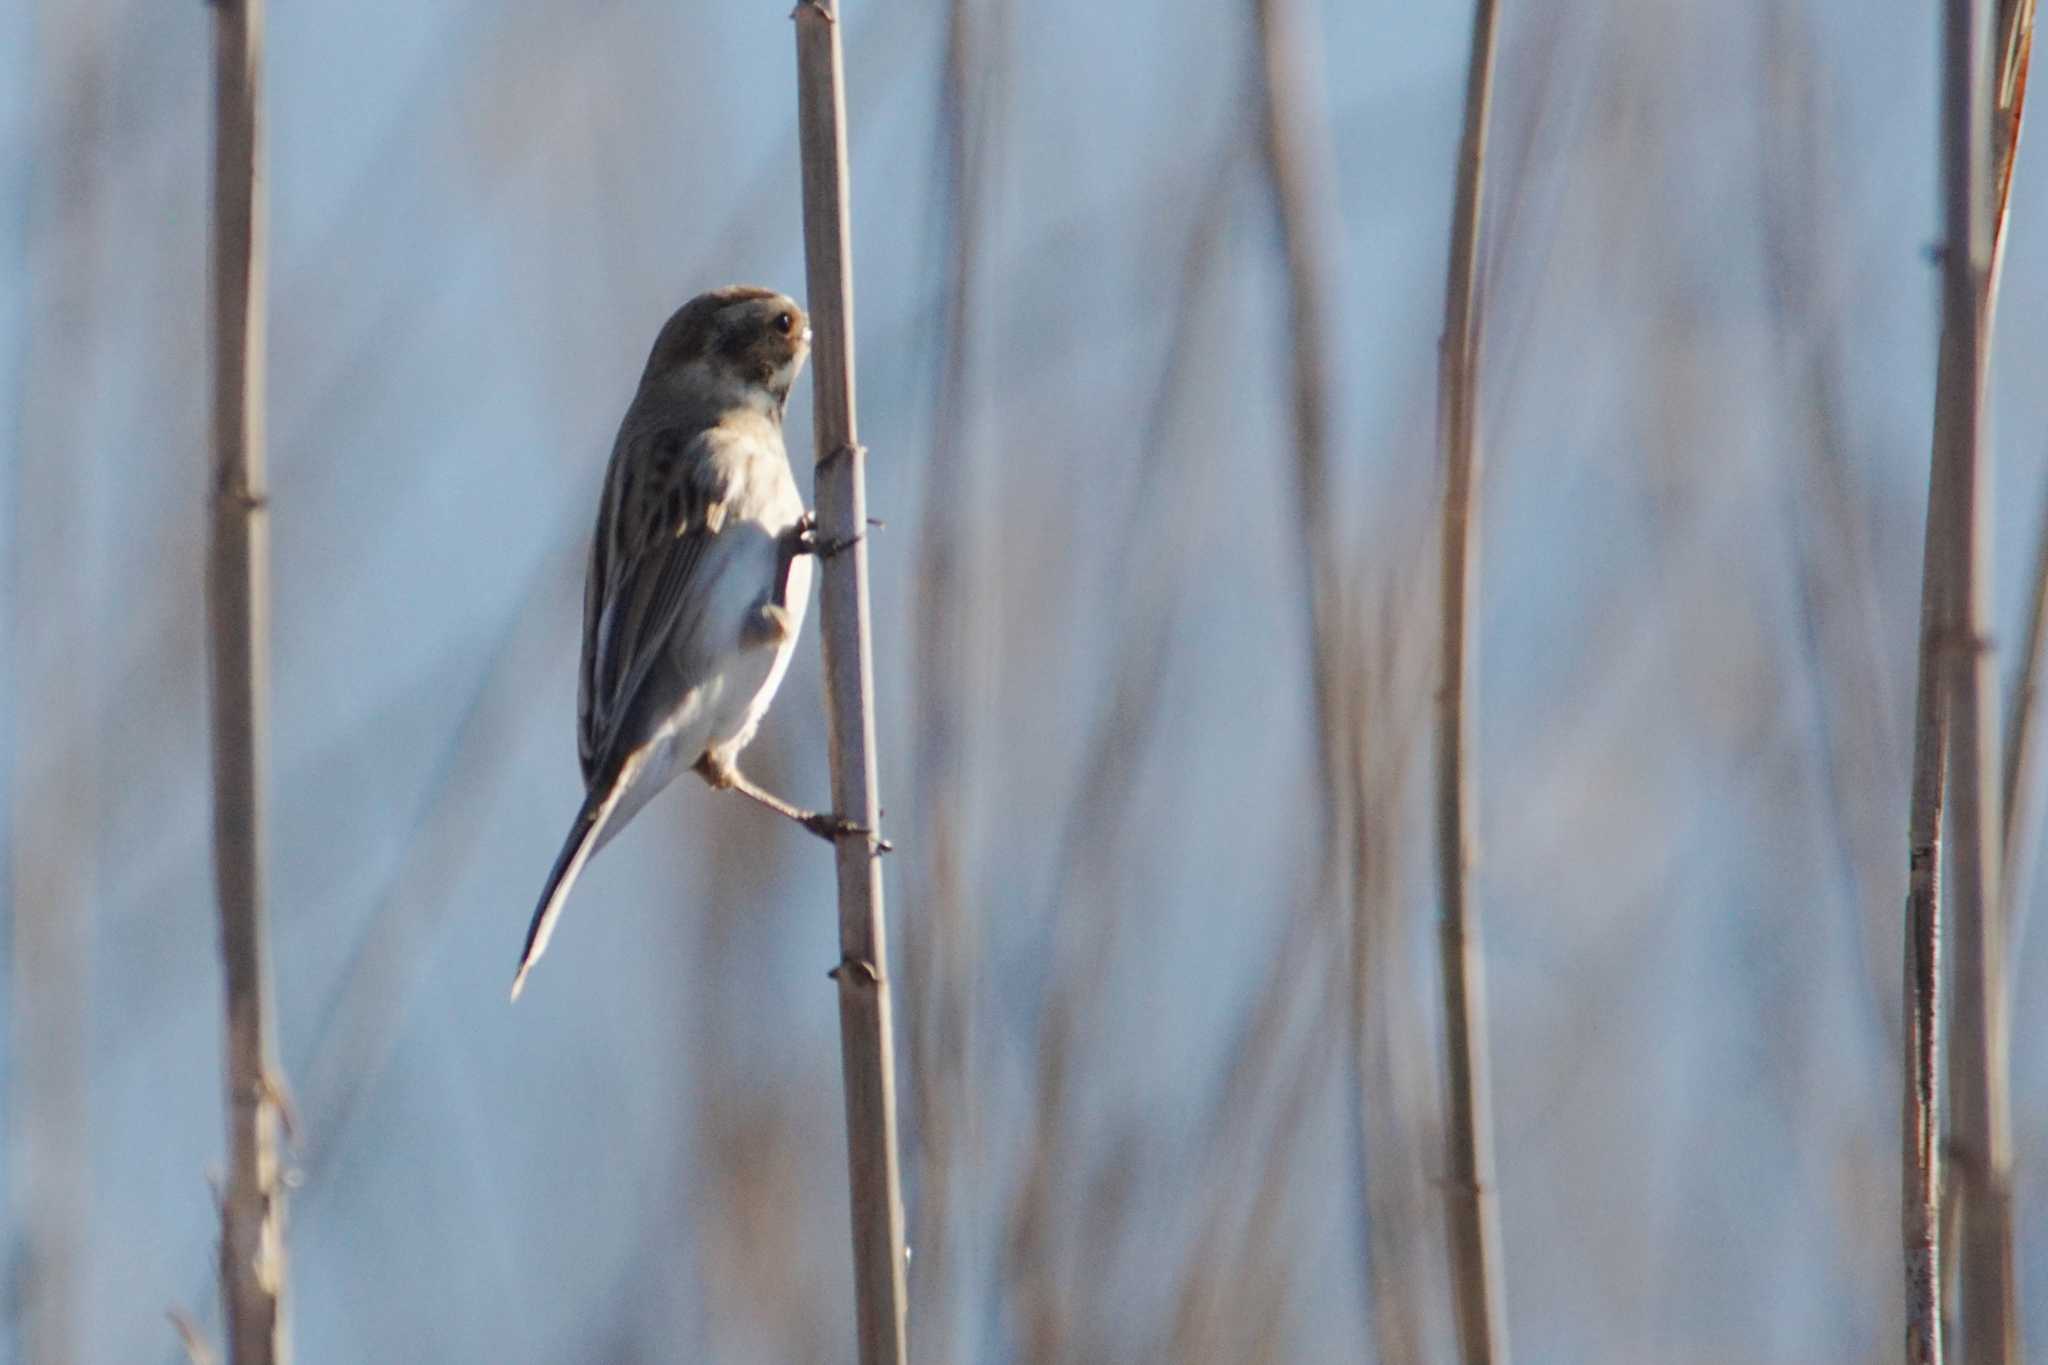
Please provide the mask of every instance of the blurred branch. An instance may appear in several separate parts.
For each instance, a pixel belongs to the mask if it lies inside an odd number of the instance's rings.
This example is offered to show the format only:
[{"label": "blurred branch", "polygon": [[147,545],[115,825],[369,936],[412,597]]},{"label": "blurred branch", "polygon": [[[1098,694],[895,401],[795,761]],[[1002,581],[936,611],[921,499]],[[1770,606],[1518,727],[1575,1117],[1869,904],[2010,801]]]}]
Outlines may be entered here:
[{"label": "blurred branch", "polygon": [[1297,512],[1305,557],[1320,844],[1326,866],[1335,855],[1335,831],[1341,827],[1342,788],[1335,776],[1341,746],[1335,732],[1333,695],[1340,594],[1337,567],[1338,547],[1328,497],[1330,394],[1326,305],[1335,290],[1329,243],[1335,213],[1324,191],[1335,182],[1315,47],[1304,39],[1296,0],[1254,0],[1259,49],[1265,168],[1283,240],[1286,262],[1292,435],[1296,465]]},{"label": "blurred branch", "polygon": [[[1236,1362],[1276,1358],[1273,1343],[1283,1330],[1284,1285],[1289,1277],[1277,1231],[1284,1225],[1286,1186],[1312,1102],[1325,1087],[1342,1038],[1325,1025],[1330,975],[1315,968],[1329,956],[1326,923],[1310,900],[1288,913],[1266,978],[1230,1051],[1192,1187],[1203,1192],[1203,1214],[1176,1292],[1170,1346],[1155,1357],[1176,1362]],[[1311,1027],[1296,1039],[1289,1027],[1295,1011],[1307,1013]],[[1263,1098],[1268,1086],[1278,1089],[1275,1099]]]},{"label": "blurred branch", "polygon": [[5,750],[0,752],[0,912],[7,920],[6,1032],[7,1340],[0,1356],[41,1365],[80,1362],[92,1220],[91,1056],[93,935],[102,910],[98,880],[105,744],[97,673],[115,651],[102,646],[95,487],[104,479],[86,453],[110,376],[99,363],[108,308],[122,297],[103,225],[114,184],[105,162],[114,59],[96,17],[74,6],[48,3],[27,21],[35,33],[32,53],[19,67],[44,112],[21,158],[23,279],[13,344],[19,347],[17,421],[1,459],[14,479],[0,495],[10,525],[0,529],[0,621],[0,700],[5,700]]},{"label": "blurred branch", "polygon": [[2044,490],[2042,519],[2037,530],[2019,684],[2011,704],[2011,720],[2003,768],[2003,864],[2001,877],[2006,933],[2007,980],[2000,986],[2011,1005],[2012,971],[2016,971],[2029,914],[2034,869],[2039,847],[2043,809],[2041,746],[2039,740],[2042,675],[2048,664],[2048,490]]},{"label": "blurred branch", "polygon": [[269,1365],[289,1358],[280,1309],[285,1286],[282,1194],[279,1165],[279,1097],[263,896],[263,752],[267,701],[268,531],[264,465],[264,339],[267,232],[259,188],[262,180],[261,73],[264,0],[216,0],[213,244],[214,345],[212,532],[207,581],[211,634],[215,846],[225,983],[228,1165],[222,1200],[221,1277],[229,1360],[235,1365]]},{"label": "blurred branch", "polygon": [[1844,216],[1836,128],[1821,106],[1821,71],[1810,19],[1793,0],[1765,5],[1757,51],[1770,94],[1757,108],[1764,232],[1762,261],[1779,324],[1772,329],[1785,402],[1796,423],[1798,462],[1786,466],[1786,496],[1777,500],[1785,515],[1798,610],[1799,675],[1810,691],[1825,818],[1843,889],[1844,926],[1866,970],[1856,1000],[1870,1009],[1874,1044],[1888,1056],[1899,1041],[1896,922],[1890,900],[1895,872],[1896,809],[1889,808],[1888,778],[1906,765],[1894,739],[1895,716],[1868,512],[1868,462],[1860,458],[1845,384],[1847,275],[1839,247],[1850,227]]},{"label": "blurred branch", "polygon": [[[1325,189],[1335,183],[1321,73],[1295,0],[1253,0],[1257,42],[1256,89],[1262,112],[1263,165],[1283,244],[1287,301],[1286,352],[1291,388],[1291,434],[1295,464],[1296,518],[1302,545],[1316,771],[1317,881],[1314,901],[1290,919],[1323,917],[1344,863],[1347,789],[1338,778],[1349,708],[1339,708],[1338,675],[1349,629],[1328,491],[1331,411],[1326,305],[1335,287],[1329,242],[1336,214]],[[1218,1331],[1213,1311],[1189,1319],[1190,1304],[1212,1297],[1212,1290],[1183,1298],[1183,1320],[1176,1330],[1176,1359]],[[1291,924],[1290,939],[1303,938],[1305,926]],[[1356,1173],[1362,1203],[1365,1172]],[[1191,1272],[1190,1284],[1206,1283],[1201,1275]]]},{"label": "blurred branch", "polygon": [[1350,1125],[1368,1279],[1370,1316],[1379,1365],[1413,1365],[1427,1359],[1420,1256],[1415,1254],[1414,1233],[1424,1218],[1424,1191],[1409,1150],[1386,1150],[1400,1139],[1403,1115],[1419,1118],[1428,1111],[1426,1068],[1413,1041],[1427,1037],[1426,1021],[1395,1018],[1391,988],[1404,979],[1408,931],[1398,892],[1411,763],[1410,720],[1421,716],[1429,682],[1409,666],[1409,595],[1399,586],[1384,595],[1369,638],[1364,630],[1351,632],[1345,704],[1352,825],[1351,934],[1347,989],[1350,1005]]},{"label": "blurred branch", "polygon": [[1003,15],[978,24],[970,0],[950,0],[938,119],[941,175],[934,182],[934,211],[944,225],[944,256],[951,263],[943,295],[934,426],[926,468],[916,570],[915,669],[917,696],[912,803],[919,831],[915,933],[906,951],[907,985],[913,1016],[909,1044],[913,1090],[917,1274],[911,1282],[921,1324],[919,1357],[930,1360],[954,1360],[965,1284],[955,1230],[970,1226],[955,1207],[954,1164],[957,1150],[979,1151],[972,1083],[976,918],[966,911],[962,850],[970,697],[977,695],[971,671],[979,655],[975,617],[977,563],[964,551],[976,544],[978,464],[972,430],[971,349],[979,315],[978,266],[992,174],[988,114],[977,104]]},{"label": "blurred branch", "polygon": [[863,449],[858,444],[855,400],[852,272],[842,59],[836,0],[799,0],[795,17],[807,294],[817,333],[814,375],[817,521],[821,536],[851,546],[823,563],[821,608],[834,809],[871,833],[838,839],[835,856],[839,894],[841,962],[833,973],[839,987],[849,1152],[856,1304],[860,1365],[904,1365],[906,1358],[906,1292],[890,991],[878,839],[880,835],[870,628]]},{"label": "blurred branch", "polygon": [[[578,592],[583,547],[564,537],[536,554],[510,616],[456,707],[447,741],[431,765],[429,777],[400,827],[406,832],[375,904],[312,1030],[311,1046],[302,1056],[296,1093],[305,1132],[297,1143],[295,1167],[308,1187],[297,1200],[303,1218],[324,1193],[320,1176],[346,1140],[362,1099],[385,1077],[420,985],[431,979],[427,946],[460,900],[456,883],[487,829],[489,795],[506,787],[502,774],[514,751],[504,737],[513,726],[506,715],[530,703],[530,677],[574,647],[569,631],[574,608],[563,594]],[[421,680],[421,690],[450,691],[447,677],[437,674]]]},{"label": "blurred branch", "polygon": [[1491,94],[1496,24],[1494,0],[1476,0],[1458,174],[1452,219],[1439,390],[1445,481],[1442,536],[1442,644],[1436,762],[1436,823],[1447,1091],[1445,1185],[1454,1305],[1462,1357],[1475,1365],[1508,1360],[1493,1161],[1481,919],[1471,885],[1475,861],[1476,717],[1474,646],[1469,641],[1480,550],[1478,515],[1480,450],[1477,429],[1480,316],[1478,267],[1488,111]]},{"label": "blurred branch", "polygon": [[[1079,932],[1087,922],[1072,912],[1083,887],[1102,882],[1112,869],[1133,811],[1131,796],[1162,720],[1157,679],[1184,606],[1187,521],[1133,515],[1134,533],[1117,538],[1106,580],[1124,586],[1106,599],[1115,610],[1111,682],[1080,751],[1085,763],[1057,839],[1046,914],[1051,945],[1045,956],[1052,979],[1036,1031],[1031,1130],[1024,1176],[1009,1209],[999,1278],[1018,1308],[1017,1357],[1042,1365],[1058,1360],[1069,1323],[1057,1280],[1052,1220],[1054,1172],[1062,1160],[1063,1127],[1070,1107],[1071,1055],[1091,1024],[1086,1008],[1098,1000],[1111,964],[1116,921],[1093,924],[1096,937],[1083,947]],[[1170,481],[1187,491],[1198,487],[1193,458],[1203,445],[1179,437],[1172,420],[1188,389],[1200,305],[1220,271],[1239,150],[1235,144],[1214,160],[1212,177],[1192,215],[1167,349],[1137,444],[1139,500]]]},{"label": "blurred branch", "polygon": [[[1338,570],[1342,552],[1329,513],[1329,338],[1322,307],[1336,291],[1326,238],[1335,215],[1320,191],[1336,179],[1321,115],[1321,75],[1300,29],[1300,11],[1288,0],[1257,0],[1255,11],[1262,64],[1266,163],[1286,251],[1296,487],[1307,569],[1321,825],[1321,872],[1325,897],[1339,882],[1349,854],[1355,879],[1364,874],[1367,840],[1343,841],[1361,812],[1347,808],[1372,796],[1357,774],[1338,775],[1363,750],[1365,724],[1385,724],[1357,703],[1361,677],[1343,677],[1349,660],[1361,654],[1353,607]],[[1386,1304],[1381,1286],[1401,1292],[1401,1278],[1375,1256],[1374,1187],[1361,1088],[1352,1133],[1360,1167],[1355,1176],[1364,1227],[1368,1313],[1382,1341],[1416,1343],[1420,1332],[1410,1304]],[[1370,963],[1372,897],[1352,887],[1352,979],[1339,998],[1347,1002],[1354,1088],[1364,1086],[1364,975]],[[1497,1276],[1484,1274],[1467,1284],[1454,1262],[1454,1294],[1461,1302],[1471,1288],[1487,1303]],[[1502,1359],[1491,1345],[1500,1329],[1493,1325],[1481,1346],[1466,1340],[1466,1360]],[[1471,1199],[1450,1196],[1450,1223],[1460,1227],[1460,1204],[1480,1209],[1477,1182],[1463,1179]],[[1473,232],[1461,266],[1467,279],[1477,267],[1477,231]],[[1458,1189],[1464,1163],[1455,1140],[1449,1189]],[[1470,1095],[1470,1086],[1454,1082],[1454,1095]],[[1482,1171],[1491,1171],[1491,1160],[1481,1145]],[[1491,71],[1491,26],[1486,60]],[[1460,989],[1467,985],[1460,957]]]}]

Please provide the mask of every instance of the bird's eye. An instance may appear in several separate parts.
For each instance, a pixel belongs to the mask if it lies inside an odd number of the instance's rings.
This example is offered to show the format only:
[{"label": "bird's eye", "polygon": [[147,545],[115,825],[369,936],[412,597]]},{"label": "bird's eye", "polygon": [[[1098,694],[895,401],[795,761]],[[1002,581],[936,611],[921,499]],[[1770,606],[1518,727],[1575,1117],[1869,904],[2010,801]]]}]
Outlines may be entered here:
[{"label": "bird's eye", "polygon": [[780,333],[786,336],[792,333],[794,326],[794,319],[792,314],[788,312],[783,312],[776,317],[775,326]]}]

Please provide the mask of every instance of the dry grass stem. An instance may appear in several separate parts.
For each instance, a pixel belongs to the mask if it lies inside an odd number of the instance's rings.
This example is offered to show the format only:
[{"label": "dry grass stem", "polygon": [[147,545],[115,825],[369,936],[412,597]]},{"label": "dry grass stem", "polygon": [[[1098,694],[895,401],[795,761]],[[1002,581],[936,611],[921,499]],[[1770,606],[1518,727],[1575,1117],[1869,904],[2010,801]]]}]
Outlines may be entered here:
[{"label": "dry grass stem", "polygon": [[1908,834],[1908,888],[1904,927],[1905,1076],[1902,1124],[1902,1231],[1904,1255],[1907,1356],[1910,1365],[1939,1365],[1943,1358],[1941,1330],[1942,1239],[1940,1165],[1940,1096],[1944,1081],[1942,863],[1949,740],[1947,709],[1942,691],[1939,650],[1944,545],[1943,481],[1931,477],[1923,557],[1923,583]]},{"label": "dry grass stem", "polygon": [[1476,859],[1476,650],[1470,641],[1479,558],[1478,510],[1480,454],[1478,411],[1480,309],[1478,269],[1487,131],[1496,29],[1494,0],[1475,4],[1464,118],[1452,221],[1439,387],[1439,424],[1445,476],[1442,535],[1442,624],[1436,766],[1436,826],[1446,1063],[1446,1198],[1455,1316],[1463,1360],[1488,1365],[1508,1359],[1492,1144],[1481,921],[1472,885]]},{"label": "dry grass stem", "polygon": [[225,986],[228,1161],[222,1199],[221,1277],[228,1357],[233,1365],[271,1365],[289,1358],[281,1308],[285,1285],[279,1099],[263,893],[263,786],[268,642],[268,526],[264,469],[266,223],[258,188],[262,182],[261,72],[264,0],[219,0],[216,6],[213,242],[214,367],[210,553],[207,572],[214,758],[214,834]]},{"label": "dry grass stem", "polygon": [[[1989,635],[1991,600],[1991,475],[1984,429],[1984,393],[1996,280],[1995,222],[2002,217],[2007,155],[1992,166],[1992,116],[2009,107],[2011,144],[2024,80],[2023,14],[2012,20],[2007,48],[2021,63],[1994,84],[1984,7],[1975,0],[1949,0],[1943,26],[1941,124],[1944,215],[1942,342],[1937,386],[1929,514],[1929,574],[1922,595],[1936,604],[1935,646],[1951,734],[1952,898],[1946,908],[1954,954],[1950,1038],[1951,1160],[1960,1212],[1959,1247],[1961,1354],[1974,1365],[2013,1361],[2019,1341],[2011,1217],[2011,1165],[2003,941],[1998,682]],[[1920,1280],[1924,1213],[1909,1199],[1909,1357],[1937,1359],[1943,1347],[1926,1318],[1928,1294]],[[1925,1142],[1924,1126],[1908,1133],[1908,1151],[1918,1156]],[[1909,972],[1926,956],[1918,944],[1909,953]],[[1926,1027],[1918,1021],[1909,1033],[1924,1048]],[[1996,99],[2002,85],[2015,97],[2009,104]],[[1938,1077],[1924,1098],[1938,1102]]]},{"label": "dry grass stem", "polygon": [[[815,493],[819,534],[851,547],[825,561],[822,571],[821,616],[834,809],[880,837],[870,628],[864,461],[857,432],[848,175],[840,32],[833,0],[801,0],[795,11],[807,294],[816,334],[814,371]],[[907,1357],[904,1217],[901,1198],[890,989],[879,854],[870,837],[839,838],[836,850],[841,961],[834,973],[840,1001],[860,1365],[903,1365]]]},{"label": "dry grass stem", "polygon": [[[2030,901],[2029,892],[2039,841],[2042,806],[2038,708],[2042,674],[2048,663],[2048,546],[2048,515],[2043,515],[2030,582],[2028,625],[2023,645],[2021,681],[2012,705],[2012,721],[2004,764],[2003,807],[2004,862],[2002,884],[2007,931],[2006,954],[2009,967],[2019,961]],[[2035,0],[1999,0],[1998,136],[2001,152],[1990,276],[1986,285],[1987,331],[1995,309],[2009,222],[2011,184],[2022,128],[2035,14]],[[2001,988],[2010,996],[2010,981]]]}]

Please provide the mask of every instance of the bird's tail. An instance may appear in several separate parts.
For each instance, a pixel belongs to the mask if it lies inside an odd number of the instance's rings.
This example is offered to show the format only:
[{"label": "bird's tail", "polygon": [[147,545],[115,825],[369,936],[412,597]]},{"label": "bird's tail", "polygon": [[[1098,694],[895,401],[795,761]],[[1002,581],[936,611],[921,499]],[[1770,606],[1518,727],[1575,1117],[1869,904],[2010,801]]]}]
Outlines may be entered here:
[{"label": "bird's tail", "polygon": [[530,971],[545,950],[570,891],[589,858],[604,841],[608,828],[618,811],[621,798],[631,786],[639,763],[629,759],[625,769],[612,780],[593,783],[557,858],[529,928],[521,960],[509,993],[512,1001],[518,1000]]}]

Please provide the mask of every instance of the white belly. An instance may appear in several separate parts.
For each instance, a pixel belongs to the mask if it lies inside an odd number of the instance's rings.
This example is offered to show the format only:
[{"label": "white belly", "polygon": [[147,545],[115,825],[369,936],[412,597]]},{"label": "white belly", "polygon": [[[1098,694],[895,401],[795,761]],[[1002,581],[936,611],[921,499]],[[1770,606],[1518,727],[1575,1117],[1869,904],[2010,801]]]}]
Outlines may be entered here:
[{"label": "white belly", "polygon": [[793,655],[807,609],[813,568],[809,557],[797,557],[790,565],[784,606],[790,621],[789,637],[778,646],[757,645],[743,649],[729,666],[727,681],[711,711],[706,749],[717,749],[722,756],[735,756],[752,738],[780,686]]},{"label": "white belly", "polygon": [[660,728],[678,766],[688,766],[709,750],[730,760],[750,741],[785,676],[807,608],[813,567],[807,556],[791,561],[784,604],[792,628],[780,644],[762,641],[753,623],[758,607],[772,595],[780,560],[772,540],[760,535],[735,536],[716,547],[720,560],[708,580],[715,585],[693,625],[691,643],[677,663],[680,682],[686,683]]}]

